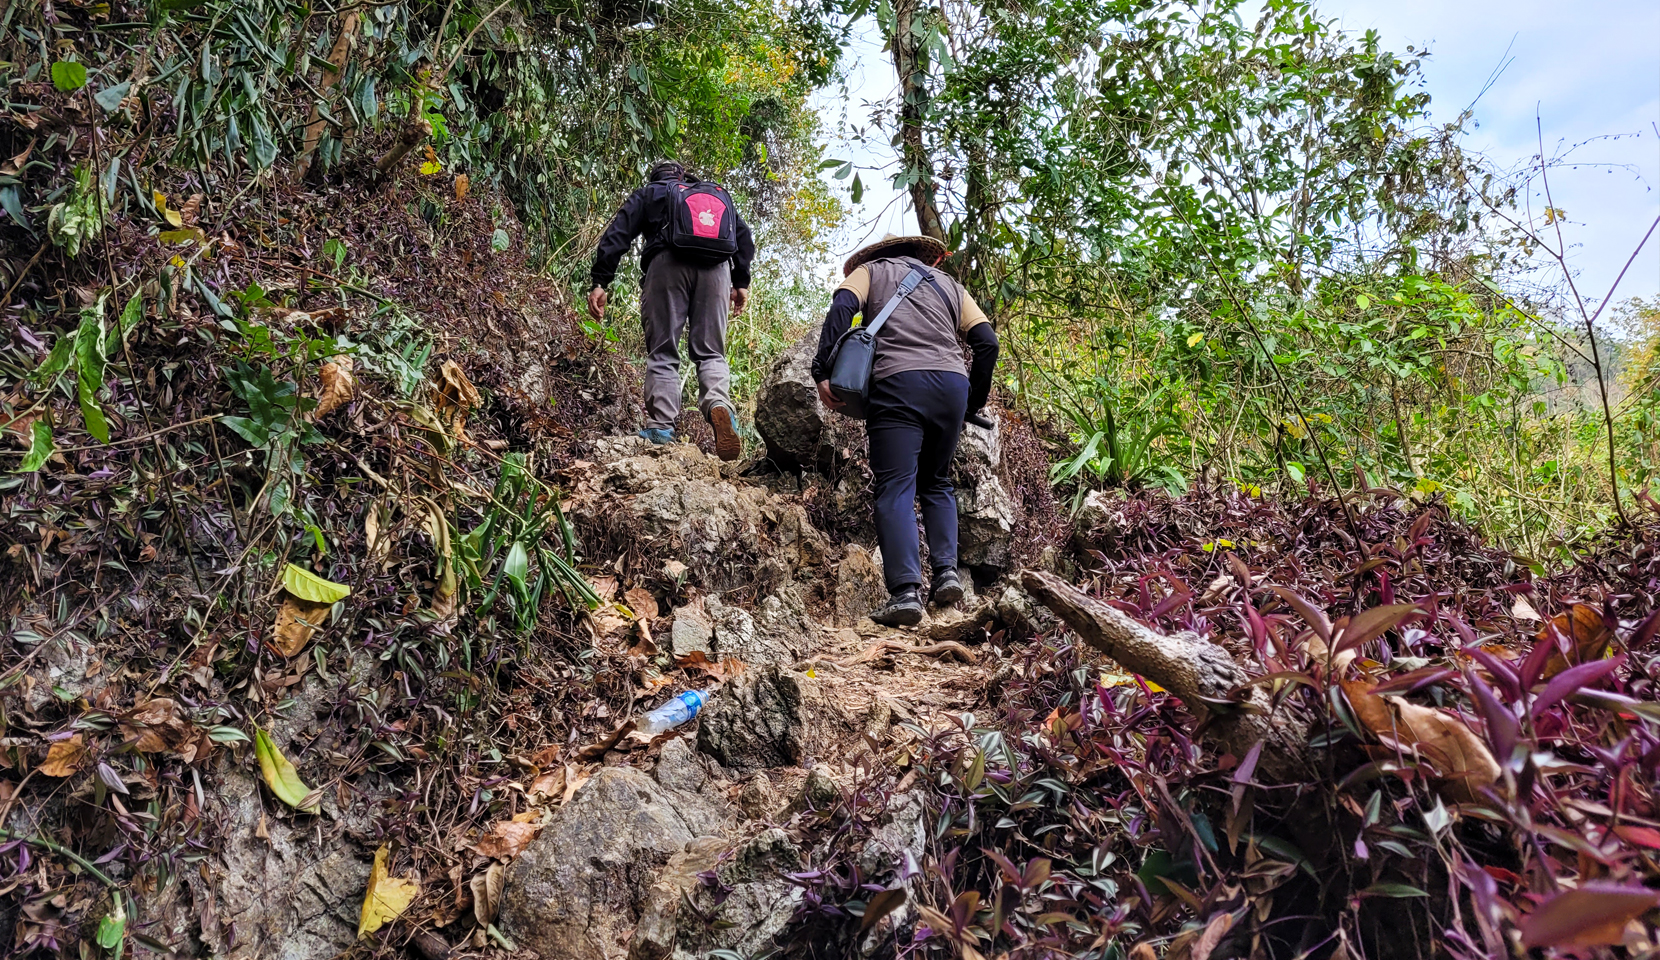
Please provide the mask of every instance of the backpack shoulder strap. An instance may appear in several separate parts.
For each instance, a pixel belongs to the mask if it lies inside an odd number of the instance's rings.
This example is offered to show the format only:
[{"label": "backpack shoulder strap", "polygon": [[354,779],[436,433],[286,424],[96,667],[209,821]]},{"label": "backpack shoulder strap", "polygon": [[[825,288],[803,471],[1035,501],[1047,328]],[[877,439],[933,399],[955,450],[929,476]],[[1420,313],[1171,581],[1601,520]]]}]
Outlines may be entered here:
[{"label": "backpack shoulder strap", "polygon": [[926,276],[921,268],[912,268],[893,293],[875,319],[866,329],[873,339],[901,302],[917,288]]}]

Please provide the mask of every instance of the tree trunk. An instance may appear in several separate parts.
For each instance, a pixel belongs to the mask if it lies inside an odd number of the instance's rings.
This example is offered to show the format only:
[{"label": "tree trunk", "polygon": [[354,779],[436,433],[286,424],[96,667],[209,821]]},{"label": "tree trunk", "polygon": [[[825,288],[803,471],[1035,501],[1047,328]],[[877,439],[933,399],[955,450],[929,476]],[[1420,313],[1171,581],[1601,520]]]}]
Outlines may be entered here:
[{"label": "tree trunk", "polygon": [[923,134],[929,96],[927,88],[922,46],[926,28],[926,20],[918,0],[897,0],[895,30],[891,45],[900,84],[901,157],[905,169],[917,175],[909,189],[921,234],[948,244],[936,197],[937,188],[931,159],[925,149]]},{"label": "tree trunk", "polygon": [[[354,9],[344,15],[339,34],[328,56],[329,69],[322,70],[318,84],[319,93],[325,96],[341,80],[349,57],[351,43],[360,21],[360,13]],[[294,166],[293,178],[295,182],[301,181],[308,173],[327,121],[321,117],[321,101],[313,100],[304,132],[303,146]]]},{"label": "tree trunk", "polygon": [[1242,758],[1258,742],[1264,743],[1257,769],[1264,782],[1294,783],[1320,779],[1320,765],[1309,745],[1311,720],[1301,711],[1283,704],[1276,707],[1260,686],[1246,687],[1238,707],[1220,709],[1222,704],[1238,699],[1248,676],[1222,648],[1189,631],[1167,636],[1156,632],[1109,605],[1092,598],[1052,574],[1028,569],[1022,576],[1027,591],[1046,606],[1091,645],[1127,668],[1177,695],[1195,714],[1210,718],[1204,734],[1218,749]]}]

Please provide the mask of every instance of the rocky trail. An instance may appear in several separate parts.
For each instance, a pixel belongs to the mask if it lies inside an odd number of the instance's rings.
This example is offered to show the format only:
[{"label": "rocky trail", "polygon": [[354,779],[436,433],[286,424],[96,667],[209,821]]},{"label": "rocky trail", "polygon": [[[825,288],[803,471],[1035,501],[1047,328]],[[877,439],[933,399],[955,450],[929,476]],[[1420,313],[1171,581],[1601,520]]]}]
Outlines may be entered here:
[{"label": "rocky trail", "polygon": [[[801,350],[783,359],[762,394],[761,429],[774,450],[789,449],[810,467],[806,474],[779,473],[767,463],[724,464],[689,443],[657,448],[633,437],[597,441],[593,460],[577,463],[568,508],[579,527],[611,532],[613,542],[633,544],[615,569],[657,569],[660,595],[627,594],[659,616],[595,623],[601,649],[665,652],[713,697],[697,720],[647,743],[618,726],[616,736],[578,751],[588,762],[568,768],[565,794],[543,811],[541,832],[503,872],[497,928],[523,955],[590,960],[757,956],[784,946],[811,886],[791,880],[827,860],[834,837],[815,837],[815,827],[868,781],[898,773],[898,784],[870,816],[870,836],[855,854],[867,876],[919,875],[929,840],[922,795],[894,761],[921,732],[949,728],[952,716],[982,708],[1003,664],[997,645],[1011,626],[1029,636],[1035,616],[1022,591],[981,563],[981,586],[953,609],[932,608],[916,629],[884,629],[862,616],[885,598],[879,557],[858,541],[835,546],[809,519],[815,485],[830,482],[810,468],[847,458],[832,447],[845,440],[792,368]],[[970,427],[960,454],[965,558],[1008,558],[1014,537],[1012,508],[1001,486],[999,432]],[[870,954],[915,925],[915,910],[896,903],[888,918],[868,925],[856,954]],[[845,477],[832,495],[854,500],[860,494]],[[665,697],[642,692],[641,711]]]}]

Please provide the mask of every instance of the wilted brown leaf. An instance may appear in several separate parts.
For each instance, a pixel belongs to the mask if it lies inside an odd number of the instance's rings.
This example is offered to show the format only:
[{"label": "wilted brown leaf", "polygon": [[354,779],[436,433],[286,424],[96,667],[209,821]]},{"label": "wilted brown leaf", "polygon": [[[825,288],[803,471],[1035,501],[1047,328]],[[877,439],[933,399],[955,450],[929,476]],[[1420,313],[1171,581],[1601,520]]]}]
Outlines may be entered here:
[{"label": "wilted brown leaf", "polygon": [[473,899],[475,921],[481,929],[493,923],[498,911],[505,875],[505,869],[501,863],[492,863],[484,873],[472,878],[470,882],[470,889]]},{"label": "wilted brown leaf", "polygon": [[562,798],[565,788],[569,769],[568,765],[562,765],[533,779],[526,793],[533,799],[540,795],[551,799]]},{"label": "wilted brown leaf", "polygon": [[[1569,613],[1562,614],[1552,619],[1551,624],[1561,636],[1567,638],[1570,644],[1570,653],[1566,658],[1560,649],[1553,652],[1544,669],[1544,678],[1550,678],[1569,668],[1603,658],[1607,653],[1611,636],[1599,611],[1589,604],[1575,604]],[[1554,644],[1555,639],[1549,626],[1537,633],[1536,642]]]},{"label": "wilted brown leaf", "polygon": [[1341,685],[1360,722],[1387,747],[1400,749],[1404,753],[1421,755],[1447,783],[1448,798],[1461,802],[1475,800],[1482,788],[1492,785],[1500,777],[1500,769],[1484,742],[1457,716],[1447,711],[1415,704],[1399,696],[1379,696],[1371,692],[1372,685],[1362,681],[1342,681]]},{"label": "wilted brown leaf", "polygon": [[176,752],[188,764],[211,751],[212,742],[206,732],[190,723],[181,715],[175,701],[167,698],[154,698],[130,711],[123,717],[120,728],[127,744],[140,753]]},{"label": "wilted brown leaf", "polygon": [[456,174],[454,185],[454,192],[456,201],[459,202],[464,200],[468,193],[470,188],[470,179],[466,173]]},{"label": "wilted brown leaf", "polygon": [[351,401],[355,394],[355,378],[352,359],[347,356],[340,356],[323,365],[320,370],[321,390],[316,399],[318,403],[311,415],[314,420],[319,419]]},{"label": "wilted brown leaf", "polygon": [[510,860],[518,856],[526,846],[540,834],[542,828],[540,824],[528,822],[505,821],[494,824],[489,833],[485,834],[471,849],[482,856],[503,860]]},{"label": "wilted brown leaf", "polygon": [[476,389],[470,382],[461,368],[454,360],[447,360],[441,366],[437,402],[437,412],[443,427],[455,437],[463,440],[467,439],[465,424],[469,411],[481,403],[481,398]]},{"label": "wilted brown leaf", "polygon": [[284,656],[291,658],[299,654],[305,647],[316,631],[323,624],[332,604],[311,603],[284,591],[283,599],[275,621],[273,647]]},{"label": "wilted brown leaf", "polygon": [[702,651],[694,651],[687,655],[675,659],[676,666],[683,669],[700,671],[707,674],[718,681],[723,682],[741,674],[745,668],[744,664],[736,658],[725,658],[717,662],[712,660]]},{"label": "wilted brown leaf", "polygon": [[651,592],[642,587],[635,587],[625,593],[624,598],[626,605],[639,619],[655,619],[659,613],[658,603]]},{"label": "wilted brown leaf", "polygon": [[66,739],[57,741],[50,744],[45,762],[39,768],[39,772],[48,777],[68,777],[77,771],[86,758],[87,750],[83,735],[78,733]]}]

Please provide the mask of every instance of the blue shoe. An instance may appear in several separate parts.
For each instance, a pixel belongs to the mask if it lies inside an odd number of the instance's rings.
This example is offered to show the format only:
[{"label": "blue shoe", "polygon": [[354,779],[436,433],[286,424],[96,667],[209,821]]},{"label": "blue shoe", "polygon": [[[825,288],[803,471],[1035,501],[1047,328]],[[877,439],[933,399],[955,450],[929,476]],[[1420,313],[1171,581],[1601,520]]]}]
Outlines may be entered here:
[{"label": "blue shoe", "polygon": [[655,445],[662,445],[672,443],[674,439],[673,429],[663,428],[643,428],[638,431],[638,436],[646,439]]}]

